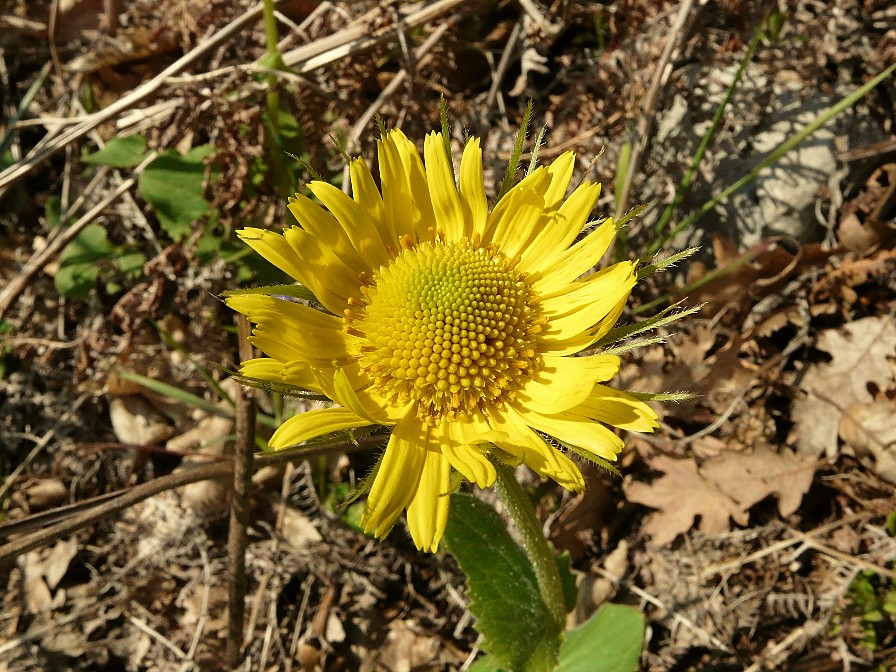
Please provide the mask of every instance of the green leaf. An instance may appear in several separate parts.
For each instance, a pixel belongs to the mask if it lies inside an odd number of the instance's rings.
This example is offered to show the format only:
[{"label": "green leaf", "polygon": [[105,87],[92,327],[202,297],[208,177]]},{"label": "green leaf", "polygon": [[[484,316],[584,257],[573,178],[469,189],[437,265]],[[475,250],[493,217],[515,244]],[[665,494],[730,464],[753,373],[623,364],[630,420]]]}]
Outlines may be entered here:
[{"label": "green leaf", "polygon": [[132,135],[123,138],[117,137],[110,139],[106,146],[98,151],[81,157],[82,162],[97,165],[105,165],[118,168],[133,167],[141,163],[145,157],[146,149],[146,141],[142,136]]},{"label": "green leaf", "polygon": [[107,237],[105,229],[100,224],[90,224],[70,243],[62,250],[60,267],[54,279],[54,283],[60,294],[73,299],[84,299],[94,286],[102,268],[99,262],[110,257],[114,249]]},{"label": "green leaf", "polygon": [[493,657],[487,654],[478,660],[469,668],[469,672],[504,672],[500,666],[496,662]]},{"label": "green leaf", "polygon": [[470,610],[477,619],[477,629],[482,635],[481,648],[491,655],[492,664],[498,668],[529,671],[552,670],[561,635],[541,597],[534,572],[525,553],[511,538],[503,521],[494,509],[470,495],[454,494],[451,501],[451,513],[445,535],[445,542],[466,574],[471,601]]},{"label": "green leaf", "polygon": [[146,262],[146,257],[142,252],[136,251],[119,252],[115,260],[115,264],[121,272],[125,274],[142,272],[142,269]]},{"label": "green leaf", "polygon": [[205,199],[203,186],[205,171],[204,159],[214,151],[213,147],[207,145],[194,148],[184,155],[169,151],[162,154],[149,164],[139,178],[138,185],[139,192],[154,209],[164,230],[174,241],[190,234],[192,222],[209,213],[210,205]]},{"label": "green leaf", "polygon": [[643,614],[636,609],[624,605],[606,604],[582,625],[568,632],[560,650],[558,672],[637,672],[644,640],[645,624]]}]

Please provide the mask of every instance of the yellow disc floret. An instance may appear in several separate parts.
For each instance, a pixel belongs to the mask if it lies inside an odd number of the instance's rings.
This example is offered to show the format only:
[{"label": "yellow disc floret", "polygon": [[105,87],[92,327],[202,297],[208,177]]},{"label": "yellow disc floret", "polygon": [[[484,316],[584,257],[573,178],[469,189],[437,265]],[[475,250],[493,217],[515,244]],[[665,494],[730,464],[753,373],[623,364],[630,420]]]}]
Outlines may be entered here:
[{"label": "yellow disc floret", "polygon": [[445,418],[466,417],[477,408],[484,413],[509,401],[537,368],[539,361],[536,337],[544,321],[540,316],[535,297],[524,274],[514,271],[515,263],[493,246],[466,240],[448,242],[438,239],[414,245],[407,239],[392,263],[378,269],[358,300],[349,302],[355,307],[346,311],[346,331],[362,339],[360,364],[363,372],[373,380],[374,390],[394,404],[417,401],[417,415],[432,425]]}]

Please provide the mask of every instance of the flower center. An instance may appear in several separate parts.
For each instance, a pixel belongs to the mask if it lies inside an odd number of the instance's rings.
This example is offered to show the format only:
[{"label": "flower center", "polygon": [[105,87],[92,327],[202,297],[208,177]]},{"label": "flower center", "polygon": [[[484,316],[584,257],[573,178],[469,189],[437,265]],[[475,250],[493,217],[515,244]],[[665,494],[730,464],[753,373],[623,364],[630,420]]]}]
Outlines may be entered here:
[{"label": "flower center", "polygon": [[433,425],[444,419],[466,417],[477,408],[483,413],[512,399],[540,363],[535,335],[544,323],[525,275],[514,271],[514,263],[492,245],[482,246],[476,241],[445,242],[438,239],[413,246],[409,240],[403,241],[403,248],[392,263],[377,270],[370,284],[362,287],[362,300],[349,302],[356,307],[346,311],[346,330],[364,339],[360,361],[362,369],[373,381],[374,389],[394,404],[416,401],[418,417]]}]

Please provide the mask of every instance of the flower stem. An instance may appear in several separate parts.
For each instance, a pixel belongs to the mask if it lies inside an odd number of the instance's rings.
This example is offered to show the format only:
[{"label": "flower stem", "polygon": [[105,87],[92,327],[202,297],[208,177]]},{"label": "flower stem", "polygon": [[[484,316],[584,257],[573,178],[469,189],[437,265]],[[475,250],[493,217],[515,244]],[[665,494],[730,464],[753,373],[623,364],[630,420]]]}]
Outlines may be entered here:
[{"label": "flower stem", "polygon": [[533,566],[542,598],[549,612],[562,631],[564,627],[567,611],[565,597],[556,562],[555,555],[544,535],[542,526],[536,516],[535,511],[522,487],[515,477],[511,467],[495,462],[497,477],[495,485],[498,494],[504,503],[519,533],[525,549]]}]

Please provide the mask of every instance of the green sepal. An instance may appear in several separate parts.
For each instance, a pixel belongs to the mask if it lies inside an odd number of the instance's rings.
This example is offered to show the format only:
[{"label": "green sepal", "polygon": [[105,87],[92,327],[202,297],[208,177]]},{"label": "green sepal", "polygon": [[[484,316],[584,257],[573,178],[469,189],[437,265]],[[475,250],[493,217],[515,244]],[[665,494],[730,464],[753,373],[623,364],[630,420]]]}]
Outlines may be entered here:
[{"label": "green sepal", "polygon": [[649,393],[627,391],[625,392],[639,401],[674,402],[686,401],[695,398],[700,395],[684,391]]},{"label": "green sepal", "polygon": [[666,338],[662,336],[655,336],[639,339],[635,339],[622,343],[620,343],[608,348],[603,348],[599,351],[603,354],[608,354],[619,355],[637,349],[654,345],[662,344],[666,342]]},{"label": "green sepal", "polygon": [[619,477],[623,476],[616,466],[609,461],[605,459],[595,455],[589,451],[565,442],[560,442],[565,448],[585,460]]},{"label": "green sepal", "polygon": [[222,293],[223,297],[253,295],[284,296],[300,299],[315,303],[318,303],[317,298],[310,289],[300,284],[296,283],[291,285],[273,285],[260,287],[228,290]]},{"label": "green sepal", "polygon": [[672,323],[702,309],[703,304],[688,308],[679,310],[680,302],[668,307],[657,314],[638,323],[614,328],[598,341],[597,346],[610,345],[631,337]]},{"label": "green sepal", "polygon": [[691,256],[699,250],[699,247],[692,247],[660,259],[655,259],[650,263],[639,268],[636,275],[639,282],[645,278],[657,272],[672,266],[681,261]]},{"label": "green sepal", "polygon": [[644,212],[649,206],[648,204],[642,204],[632,208],[623,215],[623,216],[616,220],[617,231],[626,225],[630,220]]},{"label": "green sepal", "polygon": [[264,390],[268,392],[280,394],[286,396],[318,401],[330,401],[330,399],[323,394],[295,385],[279,381],[274,381],[267,379],[244,376],[236,372],[228,372],[237,382],[245,386]]},{"label": "green sepal", "polygon": [[519,166],[522,152],[525,143],[532,117],[533,109],[533,103],[530,99],[525,109],[511,157],[507,167],[503,181],[497,197],[498,201],[511,189],[515,181]]}]

